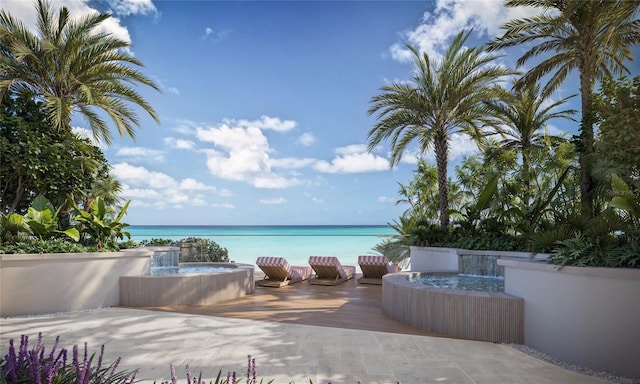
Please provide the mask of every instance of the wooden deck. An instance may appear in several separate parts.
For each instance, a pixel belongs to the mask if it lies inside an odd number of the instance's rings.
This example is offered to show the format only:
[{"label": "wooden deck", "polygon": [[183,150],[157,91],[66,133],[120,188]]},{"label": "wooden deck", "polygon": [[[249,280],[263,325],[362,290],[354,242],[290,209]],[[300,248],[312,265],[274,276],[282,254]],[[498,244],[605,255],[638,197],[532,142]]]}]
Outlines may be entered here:
[{"label": "wooden deck", "polygon": [[383,314],[381,306],[382,286],[357,284],[356,277],[342,284],[335,286],[312,285],[305,281],[280,288],[256,287],[256,293],[239,299],[222,302],[208,306],[183,306],[143,308],[153,310],[175,312],[211,316],[226,317],[332,327],[419,335],[440,336],[405,324]]}]

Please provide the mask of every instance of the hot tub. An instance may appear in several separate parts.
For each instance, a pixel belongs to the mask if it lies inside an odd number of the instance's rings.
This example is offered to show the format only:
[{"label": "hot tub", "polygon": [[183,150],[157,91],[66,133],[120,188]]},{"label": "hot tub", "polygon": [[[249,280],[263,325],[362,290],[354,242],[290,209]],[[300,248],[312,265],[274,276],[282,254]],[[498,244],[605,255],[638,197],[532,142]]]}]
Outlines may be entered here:
[{"label": "hot tub", "polygon": [[445,336],[475,340],[509,343],[524,343],[524,299],[500,292],[476,291],[436,287],[411,281],[420,277],[419,273],[406,272],[383,275],[382,309],[387,315],[412,326]]},{"label": "hot tub", "polygon": [[[121,276],[119,281],[120,287],[120,305],[130,307],[149,307],[195,305],[208,305],[227,300],[239,298],[254,292],[254,266],[249,264],[227,263],[182,263],[178,266],[182,269],[196,268],[198,272],[194,273],[130,276]],[[212,267],[217,269],[210,272],[202,272],[204,267]]]}]

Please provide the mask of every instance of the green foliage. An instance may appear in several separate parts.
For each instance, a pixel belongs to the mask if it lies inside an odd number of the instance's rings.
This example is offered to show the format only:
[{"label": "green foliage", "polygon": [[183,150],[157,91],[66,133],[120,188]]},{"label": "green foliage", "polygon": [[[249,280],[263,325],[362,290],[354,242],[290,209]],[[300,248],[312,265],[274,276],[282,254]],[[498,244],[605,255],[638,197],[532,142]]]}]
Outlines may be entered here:
[{"label": "green foliage", "polygon": [[498,176],[495,176],[489,180],[475,200],[475,202],[464,205],[461,211],[450,210],[450,215],[460,216],[460,220],[456,224],[466,231],[472,231],[480,225],[483,213],[491,208],[494,196],[498,193]]},{"label": "green foliage", "polygon": [[212,240],[201,238],[189,237],[181,240],[178,243],[181,249],[181,262],[229,262],[228,251]]},{"label": "green foliage", "polygon": [[5,254],[31,254],[54,253],[84,253],[97,252],[97,246],[87,246],[64,239],[50,239],[46,240],[32,239],[24,239],[12,244],[8,243],[0,244],[0,253]]},{"label": "green foliage", "polygon": [[54,15],[52,4],[48,1],[38,0],[36,4],[37,31],[29,30],[17,19],[3,10],[0,14],[0,57],[2,64],[0,75],[0,100],[5,93],[20,93],[26,90],[34,92],[36,97],[42,100],[53,130],[70,131],[71,114],[75,111],[80,112],[88,123],[96,139],[102,138],[107,145],[111,144],[111,132],[102,116],[109,116],[120,134],[134,137],[134,127],[141,125],[133,107],[140,107],[157,122],[158,117],[155,111],[133,86],[145,85],[159,91],[157,84],[136,69],[143,64],[128,53],[131,43],[102,31],[112,14],[107,13],[93,13],[78,19],[71,18],[67,7],[61,7],[58,15]]},{"label": "green foliage", "polygon": [[180,242],[176,242],[176,241],[169,239],[157,238],[153,238],[149,240],[143,240],[140,242],[140,246],[156,246],[175,245],[179,245]]},{"label": "green foliage", "polygon": [[33,100],[27,94],[15,98],[5,97],[0,104],[0,147],[2,154],[0,164],[0,211],[4,213],[14,213],[25,214],[34,197],[41,194],[45,196],[56,206],[61,206],[69,195],[83,196],[95,182],[108,173],[107,163],[101,150],[85,139],[81,139],[70,131],[54,131],[42,110],[42,104]]},{"label": "green foliage", "polygon": [[159,238],[153,238],[149,240],[143,240],[138,243],[131,240],[120,244],[120,249],[129,248],[134,248],[148,246],[175,246],[181,248],[181,262],[229,262],[228,250],[222,247],[214,241],[204,238],[190,237],[179,240],[175,240]]},{"label": "green foliage", "polygon": [[62,231],[58,230],[58,218],[60,209],[56,210],[49,200],[40,194],[34,199],[32,204],[28,209],[27,214],[23,216],[15,213],[0,216],[0,229],[1,237],[3,242],[14,243],[22,238],[32,236],[41,240],[46,240],[57,236],[64,235],[76,241],[79,241],[79,231],[75,228],[69,228]]},{"label": "green foliage", "polygon": [[607,211],[595,217],[587,216],[574,216],[566,218],[559,218],[553,227],[535,234],[532,237],[535,250],[551,252],[548,262],[561,266],[569,265],[576,266],[611,267],[629,267],[636,268],[640,266],[640,255],[632,253],[638,248],[639,238],[637,229],[629,229],[625,222],[611,211]]},{"label": "green foliage", "polygon": [[72,203],[75,215],[74,220],[78,222],[82,233],[89,235],[96,244],[99,250],[110,249],[117,249],[117,239],[130,238],[130,234],[123,230],[130,225],[120,221],[125,214],[130,202],[129,200],[116,217],[112,218],[102,197],[97,197],[92,204],[89,211],[80,210],[75,203]]},{"label": "green foliage", "polygon": [[447,171],[451,136],[456,133],[462,133],[478,143],[483,143],[487,135],[487,128],[496,125],[493,111],[487,107],[487,102],[500,99],[504,93],[503,89],[496,86],[503,77],[514,75],[515,71],[491,64],[498,56],[488,54],[478,47],[471,48],[464,46],[472,31],[461,31],[454,39],[440,61],[435,61],[425,53],[420,54],[416,48],[409,46],[417,70],[408,82],[396,82],[380,88],[381,93],[371,99],[368,113],[376,116],[378,121],[368,133],[368,147],[370,151],[385,141],[390,141],[391,147],[390,163],[395,166],[411,143],[417,142],[419,150],[424,154],[429,149],[433,149],[437,165],[440,225],[445,229],[449,223],[449,196]]},{"label": "green foliage", "polygon": [[26,224],[24,216],[16,213],[13,213],[4,215],[0,214],[0,243],[7,243],[12,244],[22,239],[27,238],[31,231],[28,225]]},{"label": "green foliage", "polygon": [[602,182],[606,183],[608,175],[615,172],[627,183],[640,178],[640,126],[640,75],[631,80],[624,78],[614,80],[610,78],[604,79],[601,84],[599,93],[594,95],[593,102],[599,128],[595,154],[592,158],[594,164],[593,168],[594,176]]},{"label": "green foliage", "polygon": [[57,234],[64,234],[76,241],[79,241],[79,231],[75,228],[69,228],[63,231],[57,230],[58,222],[58,218],[60,210],[56,210],[49,200],[40,194],[33,201],[32,205],[28,209],[27,215],[25,215],[25,222],[31,230],[32,234],[42,240],[45,240],[50,238]]}]

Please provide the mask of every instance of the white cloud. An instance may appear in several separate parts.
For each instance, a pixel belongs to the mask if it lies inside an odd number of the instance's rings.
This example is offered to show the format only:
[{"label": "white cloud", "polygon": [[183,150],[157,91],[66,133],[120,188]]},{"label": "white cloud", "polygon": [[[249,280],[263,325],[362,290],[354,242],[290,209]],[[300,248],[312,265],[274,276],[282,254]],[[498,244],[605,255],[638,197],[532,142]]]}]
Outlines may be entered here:
[{"label": "white cloud", "polygon": [[180,184],[179,188],[183,190],[208,190],[215,191],[216,189],[215,187],[206,185],[192,178],[186,178],[181,181]]},{"label": "white cloud", "polygon": [[500,33],[500,27],[506,22],[514,18],[530,16],[534,14],[530,8],[508,8],[504,6],[502,1],[492,0],[437,0],[435,8],[433,13],[427,12],[423,15],[422,23],[412,30],[403,33],[403,41],[390,46],[390,52],[393,59],[403,62],[412,61],[412,56],[405,46],[407,44],[417,47],[420,52],[426,52],[431,59],[440,60],[444,51],[448,48],[450,40],[462,30],[474,29],[474,33],[481,35],[495,36]]},{"label": "white cloud", "polygon": [[306,158],[281,158],[279,159],[270,159],[270,165],[273,167],[291,169],[297,169],[307,167],[313,164],[318,161],[316,159]]},{"label": "white cloud", "polygon": [[229,30],[221,30],[215,29],[211,27],[207,27],[206,26],[204,35],[202,36],[202,40],[214,42],[217,42],[227,37],[230,32]]},{"label": "white cloud", "polygon": [[165,144],[166,145],[171,148],[188,150],[192,150],[195,148],[195,144],[193,141],[189,140],[181,139],[177,139],[173,137],[167,137],[163,139]]},{"label": "white cloud", "polygon": [[312,167],[317,171],[325,173],[360,173],[382,171],[389,169],[389,163],[387,159],[367,152],[365,145],[356,144],[338,148],[335,151],[337,155],[330,163],[326,161],[319,161]]},{"label": "white cloud", "polygon": [[363,153],[367,152],[367,146],[363,144],[352,144],[354,145],[343,146],[345,147],[340,147],[335,150],[336,154],[341,155],[350,155]]},{"label": "white cloud", "polygon": [[107,0],[107,2],[115,14],[126,16],[133,14],[139,14],[144,15],[157,13],[157,10],[152,1],[153,0]]},{"label": "white cloud", "polygon": [[277,197],[279,198],[269,198],[261,199],[258,201],[262,204],[266,204],[277,205],[286,203],[287,200],[282,197]]},{"label": "white cloud", "polygon": [[395,204],[397,200],[398,199],[390,197],[384,196],[379,196],[378,198],[378,202],[388,204],[386,203],[391,203]]},{"label": "white cloud", "polygon": [[[23,22],[26,27],[31,30],[35,30],[37,17],[33,1],[21,0],[2,0],[2,10],[7,12]],[[109,0],[108,2],[114,13],[126,16],[132,14],[140,14],[145,15],[151,13],[156,13],[156,9],[151,0]],[[98,10],[89,5],[87,1],[69,0],[56,0],[51,2],[55,15],[63,5],[68,9],[72,19],[83,17],[90,14],[99,12]],[[131,37],[127,28],[121,24],[121,20],[117,17],[113,16],[105,21],[97,28],[98,31],[109,33],[122,40],[131,43]]]},{"label": "white cloud", "polygon": [[278,132],[285,132],[296,127],[296,122],[266,116],[262,116],[258,121],[224,119],[220,125],[204,128],[200,127],[196,128],[196,137],[203,142],[211,143],[217,148],[206,150],[208,168],[213,175],[229,180],[246,182],[258,188],[286,188],[304,183],[304,181],[290,175],[285,175],[275,172],[272,168],[297,168],[309,165],[312,160],[306,159],[272,159],[270,154],[274,152],[263,132],[265,130],[274,130]]},{"label": "white cloud", "polygon": [[321,199],[310,194],[305,192],[304,196],[308,198],[312,203],[317,204],[321,204],[325,202]]},{"label": "white cloud", "polygon": [[210,207],[219,208],[230,209],[234,209],[235,207],[235,205],[227,203],[214,203],[210,205],[212,206]]},{"label": "white cloud", "polygon": [[151,149],[142,147],[123,147],[118,150],[115,155],[121,157],[125,157],[133,160],[142,161],[165,162],[164,152],[160,150]]},{"label": "white cloud", "polygon": [[127,199],[131,199],[133,204],[139,206],[149,206],[162,209],[167,208],[178,208],[186,206],[201,206],[210,205],[212,200],[231,195],[228,190],[218,193],[216,188],[191,178],[186,178],[179,181],[164,173],[152,171],[140,166],[136,166],[126,163],[118,163],[113,166],[112,175],[122,183],[122,195]]},{"label": "white cloud", "polygon": [[301,145],[305,146],[309,146],[315,143],[316,142],[316,138],[310,133],[304,133],[299,137],[298,141]]}]

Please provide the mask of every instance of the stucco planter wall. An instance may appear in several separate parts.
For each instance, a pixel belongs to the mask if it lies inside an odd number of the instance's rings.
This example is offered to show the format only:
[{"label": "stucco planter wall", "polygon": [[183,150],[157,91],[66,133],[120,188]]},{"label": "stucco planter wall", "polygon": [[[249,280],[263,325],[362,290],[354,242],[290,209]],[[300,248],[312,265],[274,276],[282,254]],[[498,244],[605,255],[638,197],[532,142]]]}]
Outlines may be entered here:
[{"label": "stucco planter wall", "polygon": [[151,250],[129,250],[125,252],[116,252],[69,254],[20,254],[0,255],[0,317],[41,314],[102,308],[119,305],[119,277],[149,274]]},{"label": "stucco planter wall", "polygon": [[640,378],[640,269],[623,269],[580,267],[564,267],[558,270],[556,266],[536,262],[501,259],[497,263],[505,267],[505,293],[525,298],[524,333],[524,342],[531,347],[566,361],[598,370],[603,370],[627,377]]},{"label": "stucco planter wall", "polygon": [[410,270],[413,272],[431,272],[435,271],[444,272],[456,272],[465,273],[464,268],[461,268],[460,261],[461,257],[476,256],[491,256],[497,258],[524,259],[545,260],[548,254],[534,254],[527,252],[497,251],[491,250],[470,250],[453,248],[435,247],[428,247],[410,246],[410,257],[411,263]]}]

